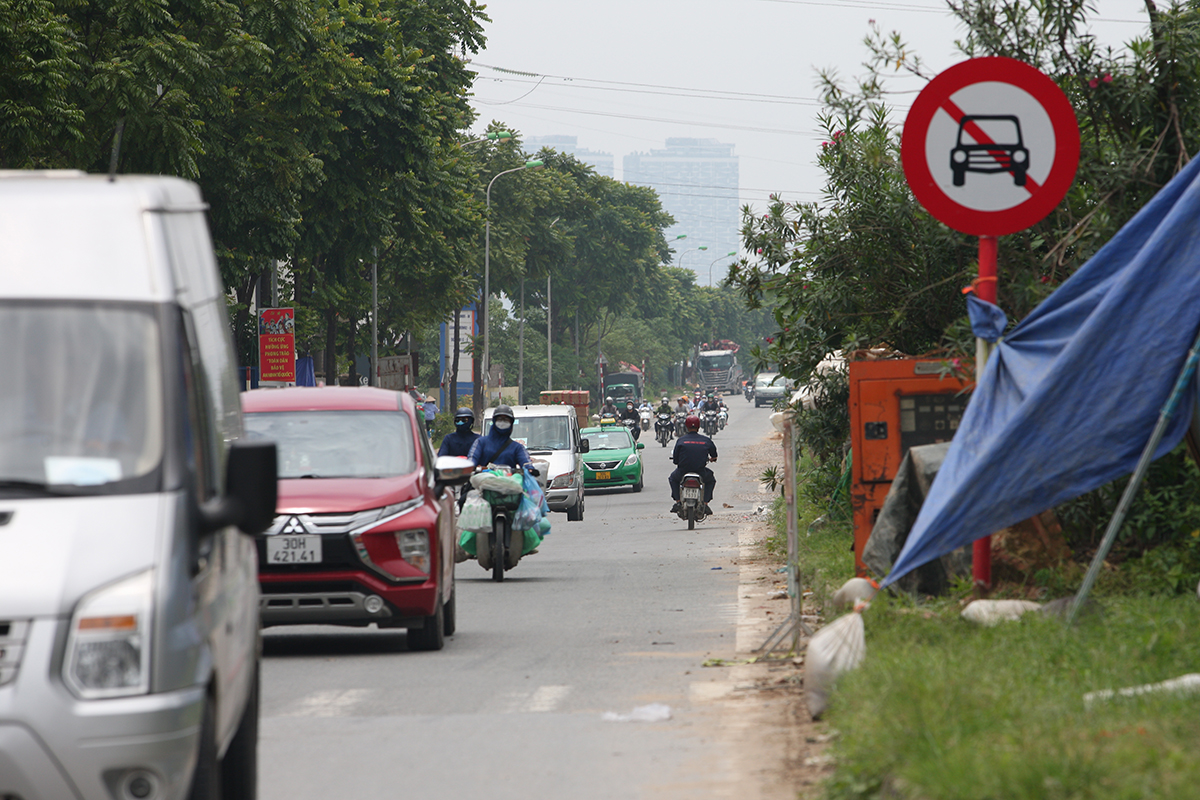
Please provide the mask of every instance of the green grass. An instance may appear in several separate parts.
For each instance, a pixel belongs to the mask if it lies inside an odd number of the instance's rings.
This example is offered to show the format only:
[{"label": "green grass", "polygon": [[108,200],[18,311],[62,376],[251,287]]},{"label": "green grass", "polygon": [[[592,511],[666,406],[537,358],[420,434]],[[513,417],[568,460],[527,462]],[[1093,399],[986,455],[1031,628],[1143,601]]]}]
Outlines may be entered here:
[{"label": "green grass", "polygon": [[1100,616],[1066,630],[1061,622],[1035,614],[994,628],[981,628],[960,619],[958,601],[948,600],[919,607],[904,600],[882,597],[864,613],[868,655],[863,667],[842,677],[826,720],[841,734],[834,745],[838,772],[827,787],[828,798],[1001,799],[1195,798],[1200,792],[1200,758],[1195,757],[1200,731],[1200,695],[1163,695],[1098,702],[1087,710],[1082,697],[1085,692],[1161,681],[1200,670],[1200,608],[1193,597],[1111,599]]},{"label": "green grass", "polygon": [[[995,628],[980,628],[959,617],[969,587],[965,581],[951,596],[916,603],[908,598],[881,594],[864,614],[867,650],[866,663],[840,680],[824,719],[837,734],[833,746],[837,769],[823,789],[827,800],[1167,800],[1200,798],[1200,695],[1166,694],[1101,701],[1086,709],[1082,695],[1091,691],[1154,683],[1200,670],[1200,607],[1194,594],[1145,593],[1138,568],[1107,575],[1096,597],[1102,613],[1081,619],[1072,629],[1036,613]],[[854,573],[849,522],[834,522],[809,530],[810,523],[828,511],[828,499],[811,485],[799,493],[801,584],[814,593],[805,603],[806,612],[820,611],[829,595]],[[773,508],[776,531],[768,546],[776,555],[786,554],[784,507],[780,497]],[[1077,582],[1072,574],[1056,588],[1053,580],[1039,581],[1056,597]]]}]

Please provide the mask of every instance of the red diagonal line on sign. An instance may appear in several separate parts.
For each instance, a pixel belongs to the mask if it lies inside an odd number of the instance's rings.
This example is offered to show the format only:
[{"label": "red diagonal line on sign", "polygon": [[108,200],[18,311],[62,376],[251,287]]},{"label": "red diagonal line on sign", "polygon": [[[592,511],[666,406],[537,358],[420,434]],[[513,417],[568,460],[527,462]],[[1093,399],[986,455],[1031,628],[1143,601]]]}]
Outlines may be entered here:
[{"label": "red diagonal line on sign", "polygon": [[[963,130],[975,139],[977,144],[996,144],[975,122],[972,121],[963,126]],[[956,124],[960,124],[965,114],[951,99],[947,98],[941,103],[941,108],[948,113]],[[1040,186],[1035,180],[1026,173],[1026,182],[1024,187],[1031,195],[1039,190]],[[999,156],[1004,155],[1004,151],[988,151],[999,162]],[[1014,172],[1010,169],[1010,174]]]}]

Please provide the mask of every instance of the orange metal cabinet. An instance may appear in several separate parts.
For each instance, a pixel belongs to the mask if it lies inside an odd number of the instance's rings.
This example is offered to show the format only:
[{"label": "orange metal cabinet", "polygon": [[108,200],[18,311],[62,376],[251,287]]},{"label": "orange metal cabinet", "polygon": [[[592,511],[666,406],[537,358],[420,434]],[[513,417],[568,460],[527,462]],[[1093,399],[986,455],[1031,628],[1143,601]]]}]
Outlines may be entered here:
[{"label": "orange metal cabinet", "polygon": [[849,367],[850,416],[852,456],[852,496],[855,559],[857,575],[866,576],[866,568],[861,559],[861,554],[904,455],[910,447],[946,441],[953,437],[965,408],[967,383],[961,379],[940,376],[942,361],[897,359],[850,362]]}]

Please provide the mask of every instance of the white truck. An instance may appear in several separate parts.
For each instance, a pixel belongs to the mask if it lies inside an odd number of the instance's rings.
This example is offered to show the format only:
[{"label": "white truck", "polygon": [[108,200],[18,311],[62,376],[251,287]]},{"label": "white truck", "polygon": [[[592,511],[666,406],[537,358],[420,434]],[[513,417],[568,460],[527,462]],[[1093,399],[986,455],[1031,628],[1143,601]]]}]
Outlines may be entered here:
[{"label": "white truck", "polygon": [[738,348],[700,351],[696,365],[697,380],[702,391],[729,394],[736,394],[740,392],[743,378],[743,370],[737,359]]}]

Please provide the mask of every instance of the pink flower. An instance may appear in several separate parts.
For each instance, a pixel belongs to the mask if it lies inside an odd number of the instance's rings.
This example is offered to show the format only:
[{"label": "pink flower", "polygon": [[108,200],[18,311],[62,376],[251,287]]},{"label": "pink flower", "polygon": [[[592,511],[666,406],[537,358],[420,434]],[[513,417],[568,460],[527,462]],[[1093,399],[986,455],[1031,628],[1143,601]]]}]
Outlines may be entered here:
[{"label": "pink flower", "polygon": [[1106,73],[1102,79],[1104,83],[1111,83],[1113,79],[1111,73]]},{"label": "pink flower", "polygon": [[758,248],[757,250],[757,254],[761,255],[763,252],[763,248]]},{"label": "pink flower", "polygon": [[1097,88],[1100,82],[1094,78],[1089,80],[1088,84],[1090,88]]},{"label": "pink flower", "polygon": [[1045,284],[1049,283],[1050,279],[1049,276],[1043,275],[1040,279],[1041,283]]},{"label": "pink flower", "polygon": [[957,369],[961,366],[961,358],[953,358],[951,361],[952,366]]}]

